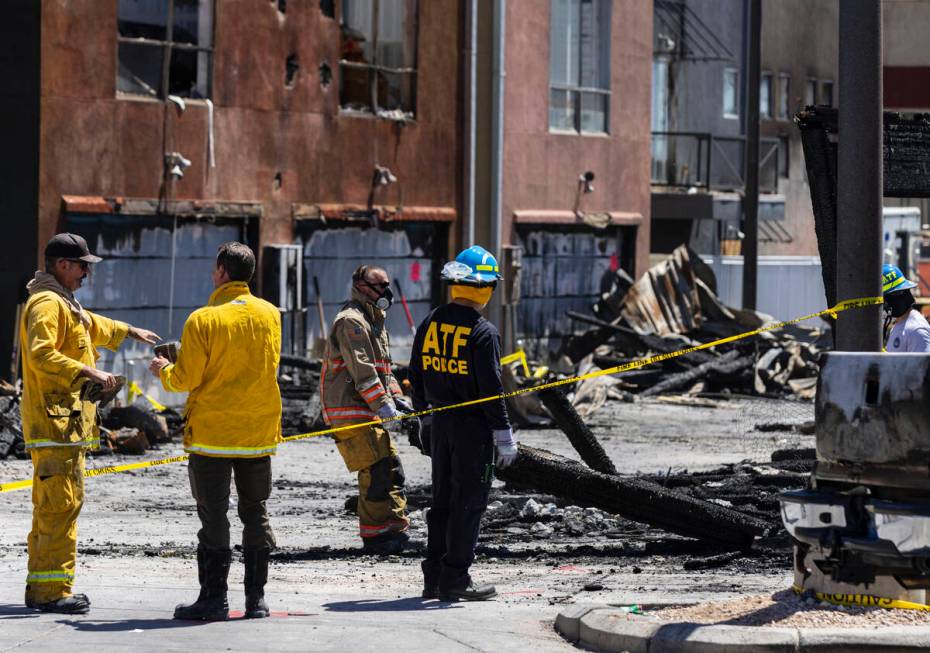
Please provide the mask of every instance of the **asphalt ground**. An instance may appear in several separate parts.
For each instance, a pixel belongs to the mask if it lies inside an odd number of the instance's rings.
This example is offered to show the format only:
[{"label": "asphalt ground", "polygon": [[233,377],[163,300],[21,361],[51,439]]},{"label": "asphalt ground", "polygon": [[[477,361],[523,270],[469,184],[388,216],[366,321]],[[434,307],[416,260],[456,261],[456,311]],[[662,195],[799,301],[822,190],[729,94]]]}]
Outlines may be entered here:
[{"label": "asphalt ground", "polygon": [[[674,604],[783,590],[792,582],[788,566],[754,565],[752,559],[715,569],[685,570],[678,552],[695,544],[648,529],[629,541],[593,533],[537,539],[521,531],[487,535],[474,570],[477,581],[496,583],[501,597],[484,604],[449,604],[421,601],[418,552],[384,559],[360,555],[355,519],[342,506],[355,487],[331,441],[321,439],[283,445],[274,461],[275,488],[268,505],[279,545],[271,566],[267,593],[273,618],[203,625],[171,620],[174,604],[196,598],[195,535],[198,525],[183,463],[87,480],[87,502],[79,522],[79,556],[75,591],[88,593],[94,605],[89,615],[79,617],[39,614],[22,606],[31,505],[28,490],[0,494],[0,650],[86,650],[95,648],[147,650],[381,650],[400,647],[407,651],[464,650],[570,650],[552,626],[559,609],[580,602],[608,604]],[[811,419],[813,407],[778,401],[733,399],[710,406],[680,406],[660,402],[610,403],[590,418],[590,424],[621,473],[665,473],[668,469],[697,471],[743,460],[767,461],[773,449],[812,445],[812,437],[795,434],[791,429],[758,431],[755,424]],[[428,460],[402,442],[401,453],[414,496],[413,545],[421,545],[426,535],[421,506],[428,494]],[[518,433],[521,442],[576,458],[563,434],[549,428]],[[0,460],[0,483],[30,476],[29,461]],[[232,610],[242,610],[241,565],[234,562],[230,580]],[[115,464],[140,458],[113,456],[89,461],[89,465]],[[176,454],[177,447],[168,446],[145,455],[154,458]],[[495,492],[519,503],[520,493],[498,486]],[[235,541],[239,531],[234,509],[230,513]]]}]

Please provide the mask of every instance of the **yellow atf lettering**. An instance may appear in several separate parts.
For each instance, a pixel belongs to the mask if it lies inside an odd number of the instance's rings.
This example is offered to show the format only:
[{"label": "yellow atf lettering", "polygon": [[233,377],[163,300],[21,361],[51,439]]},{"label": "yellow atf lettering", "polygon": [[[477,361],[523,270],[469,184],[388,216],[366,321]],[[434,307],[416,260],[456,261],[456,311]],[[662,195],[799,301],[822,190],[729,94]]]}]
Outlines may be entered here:
[{"label": "yellow atf lettering", "polygon": [[453,333],[456,329],[455,325],[449,324],[441,323],[439,327],[440,331],[443,335],[442,340],[442,355],[446,356],[448,352],[448,338],[449,334]]},{"label": "yellow atf lettering", "polygon": [[455,331],[452,346],[452,350],[451,354],[453,358],[458,358],[460,347],[466,345],[468,340],[467,336],[471,335],[472,328],[459,326]]},{"label": "yellow atf lettering", "polygon": [[440,354],[442,353],[439,348],[437,326],[435,322],[431,322],[428,327],[427,330],[422,348],[422,353],[426,354],[432,352],[436,354]]}]

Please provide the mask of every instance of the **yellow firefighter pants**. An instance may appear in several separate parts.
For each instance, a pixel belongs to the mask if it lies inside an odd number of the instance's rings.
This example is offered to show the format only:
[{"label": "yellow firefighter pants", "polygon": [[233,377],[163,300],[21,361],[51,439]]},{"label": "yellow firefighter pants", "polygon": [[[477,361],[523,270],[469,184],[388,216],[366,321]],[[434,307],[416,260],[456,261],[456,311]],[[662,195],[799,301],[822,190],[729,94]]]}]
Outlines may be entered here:
[{"label": "yellow firefighter pants", "polygon": [[399,458],[397,447],[386,430],[378,426],[370,426],[334,433],[338,448],[349,472],[358,472],[358,512],[361,538],[372,538],[406,530],[410,524],[405,512],[407,502],[404,487],[405,480],[404,471]]},{"label": "yellow firefighter pants", "polygon": [[71,595],[76,562],[77,521],[84,499],[84,451],[75,447],[50,447],[33,450],[31,454],[34,470],[32,493],[33,509],[32,529],[28,537],[28,570],[25,595],[26,603],[44,603]]}]

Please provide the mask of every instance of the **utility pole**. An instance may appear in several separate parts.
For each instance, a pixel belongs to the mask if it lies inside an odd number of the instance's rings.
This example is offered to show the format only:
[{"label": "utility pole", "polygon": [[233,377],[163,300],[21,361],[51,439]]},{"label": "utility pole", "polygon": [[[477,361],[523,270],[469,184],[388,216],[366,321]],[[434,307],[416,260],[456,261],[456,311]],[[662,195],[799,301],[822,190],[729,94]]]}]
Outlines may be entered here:
[{"label": "utility pole", "polygon": [[[837,216],[837,301],[881,296],[883,163],[883,114],[881,36],[881,0],[843,0],[839,5],[839,94]],[[881,351],[881,322],[880,305],[840,312],[837,323],[836,348],[842,351]]]},{"label": "utility pole", "polygon": [[761,67],[762,17],[761,0],[748,0],[748,21],[747,96],[744,187],[743,205],[744,215],[742,251],[743,259],[743,272],[742,305],[744,309],[757,309],[758,245],[759,164],[760,114],[760,71]]}]

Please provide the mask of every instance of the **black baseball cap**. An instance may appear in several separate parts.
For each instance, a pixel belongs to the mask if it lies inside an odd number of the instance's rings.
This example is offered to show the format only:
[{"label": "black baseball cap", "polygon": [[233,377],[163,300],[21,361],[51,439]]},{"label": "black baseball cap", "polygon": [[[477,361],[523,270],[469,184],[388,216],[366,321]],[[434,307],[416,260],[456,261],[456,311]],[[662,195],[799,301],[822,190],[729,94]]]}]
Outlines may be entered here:
[{"label": "black baseball cap", "polygon": [[89,250],[86,240],[79,235],[68,233],[60,233],[52,237],[46,246],[44,254],[46,258],[67,259],[78,260],[90,263],[99,263],[102,259],[92,254]]}]

